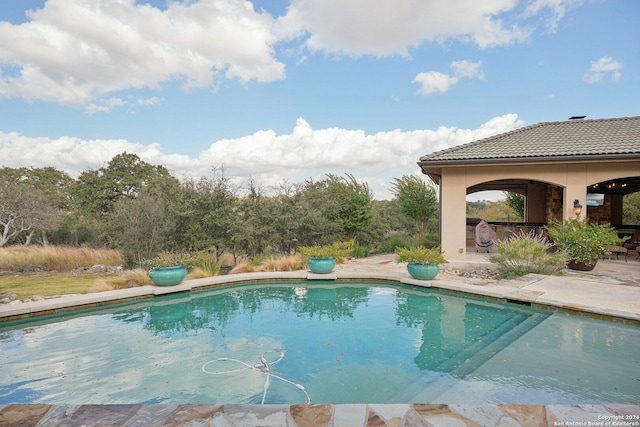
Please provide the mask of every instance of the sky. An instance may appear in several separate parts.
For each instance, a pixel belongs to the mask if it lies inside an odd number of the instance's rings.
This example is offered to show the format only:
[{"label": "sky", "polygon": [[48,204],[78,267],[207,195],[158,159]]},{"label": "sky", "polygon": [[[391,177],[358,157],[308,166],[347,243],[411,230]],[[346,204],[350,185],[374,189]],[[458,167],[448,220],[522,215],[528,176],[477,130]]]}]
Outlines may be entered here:
[{"label": "sky", "polygon": [[368,183],[376,199],[388,199],[393,178],[421,173],[416,163],[422,155],[540,122],[565,120],[579,114],[591,119],[640,115],[640,2],[636,0],[153,0],[0,0],[0,167],[54,167],[76,177],[84,170],[101,168],[120,152],[134,153],[147,162],[165,166],[181,179],[209,176],[221,168],[241,186],[252,179],[268,192],[282,184],[348,174]]}]

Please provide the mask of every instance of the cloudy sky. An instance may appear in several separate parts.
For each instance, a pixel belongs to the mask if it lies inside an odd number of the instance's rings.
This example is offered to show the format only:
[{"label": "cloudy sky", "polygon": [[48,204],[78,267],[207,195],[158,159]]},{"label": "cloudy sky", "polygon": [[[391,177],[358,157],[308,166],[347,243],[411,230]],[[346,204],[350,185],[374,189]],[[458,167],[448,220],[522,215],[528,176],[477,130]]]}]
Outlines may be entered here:
[{"label": "cloudy sky", "polygon": [[419,172],[416,162],[421,155],[538,122],[564,120],[575,114],[596,118],[640,115],[640,3],[636,0],[211,0],[0,0],[0,166],[55,167],[75,176],[84,169],[101,167],[121,151],[136,153],[147,162],[165,165],[179,177],[208,176],[214,167],[225,166],[226,174],[242,181],[252,178],[264,186],[348,173],[369,183],[377,198],[387,198],[392,178]]}]

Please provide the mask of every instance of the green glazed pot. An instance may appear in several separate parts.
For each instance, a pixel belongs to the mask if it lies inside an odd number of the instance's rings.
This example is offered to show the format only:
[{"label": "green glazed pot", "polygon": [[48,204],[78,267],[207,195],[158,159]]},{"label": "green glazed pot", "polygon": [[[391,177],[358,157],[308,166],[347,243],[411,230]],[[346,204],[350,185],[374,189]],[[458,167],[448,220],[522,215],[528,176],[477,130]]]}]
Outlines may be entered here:
[{"label": "green glazed pot", "polygon": [[413,263],[409,263],[407,266],[408,271],[413,278],[421,280],[430,280],[434,279],[439,272],[439,268],[438,264],[429,264]]},{"label": "green glazed pot", "polygon": [[335,258],[318,258],[312,257],[308,259],[307,264],[312,273],[321,274],[326,274],[332,272],[336,264]]},{"label": "green glazed pot", "polygon": [[186,266],[173,266],[171,267],[161,267],[153,269],[149,273],[149,275],[154,284],[158,286],[173,286],[178,284],[182,282],[186,276],[188,272]]}]

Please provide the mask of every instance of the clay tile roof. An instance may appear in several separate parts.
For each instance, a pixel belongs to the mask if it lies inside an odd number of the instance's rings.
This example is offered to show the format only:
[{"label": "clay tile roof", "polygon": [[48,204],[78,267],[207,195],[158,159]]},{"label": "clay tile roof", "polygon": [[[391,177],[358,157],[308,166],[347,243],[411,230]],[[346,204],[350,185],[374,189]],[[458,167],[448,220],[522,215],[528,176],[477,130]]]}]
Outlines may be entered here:
[{"label": "clay tile roof", "polygon": [[518,162],[571,160],[584,159],[615,158],[625,159],[640,158],[640,116],[632,117],[587,120],[572,120],[556,122],[544,122],[433,153],[421,157],[419,165],[427,166],[496,162],[505,161]]}]

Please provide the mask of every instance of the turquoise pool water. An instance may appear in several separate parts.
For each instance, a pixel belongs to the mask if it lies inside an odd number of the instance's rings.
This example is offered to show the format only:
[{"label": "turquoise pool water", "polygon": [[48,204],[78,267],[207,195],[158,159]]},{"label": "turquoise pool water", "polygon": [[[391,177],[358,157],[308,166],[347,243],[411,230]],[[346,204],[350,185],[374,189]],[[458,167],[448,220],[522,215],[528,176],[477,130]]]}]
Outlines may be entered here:
[{"label": "turquoise pool water", "polygon": [[306,403],[309,396],[313,403],[523,403],[527,404],[632,403],[640,402],[640,327],[551,312],[392,283],[290,282],[245,285],[159,297],[146,301],[32,320],[0,324],[0,404],[17,403],[81,404],[150,403]]}]

